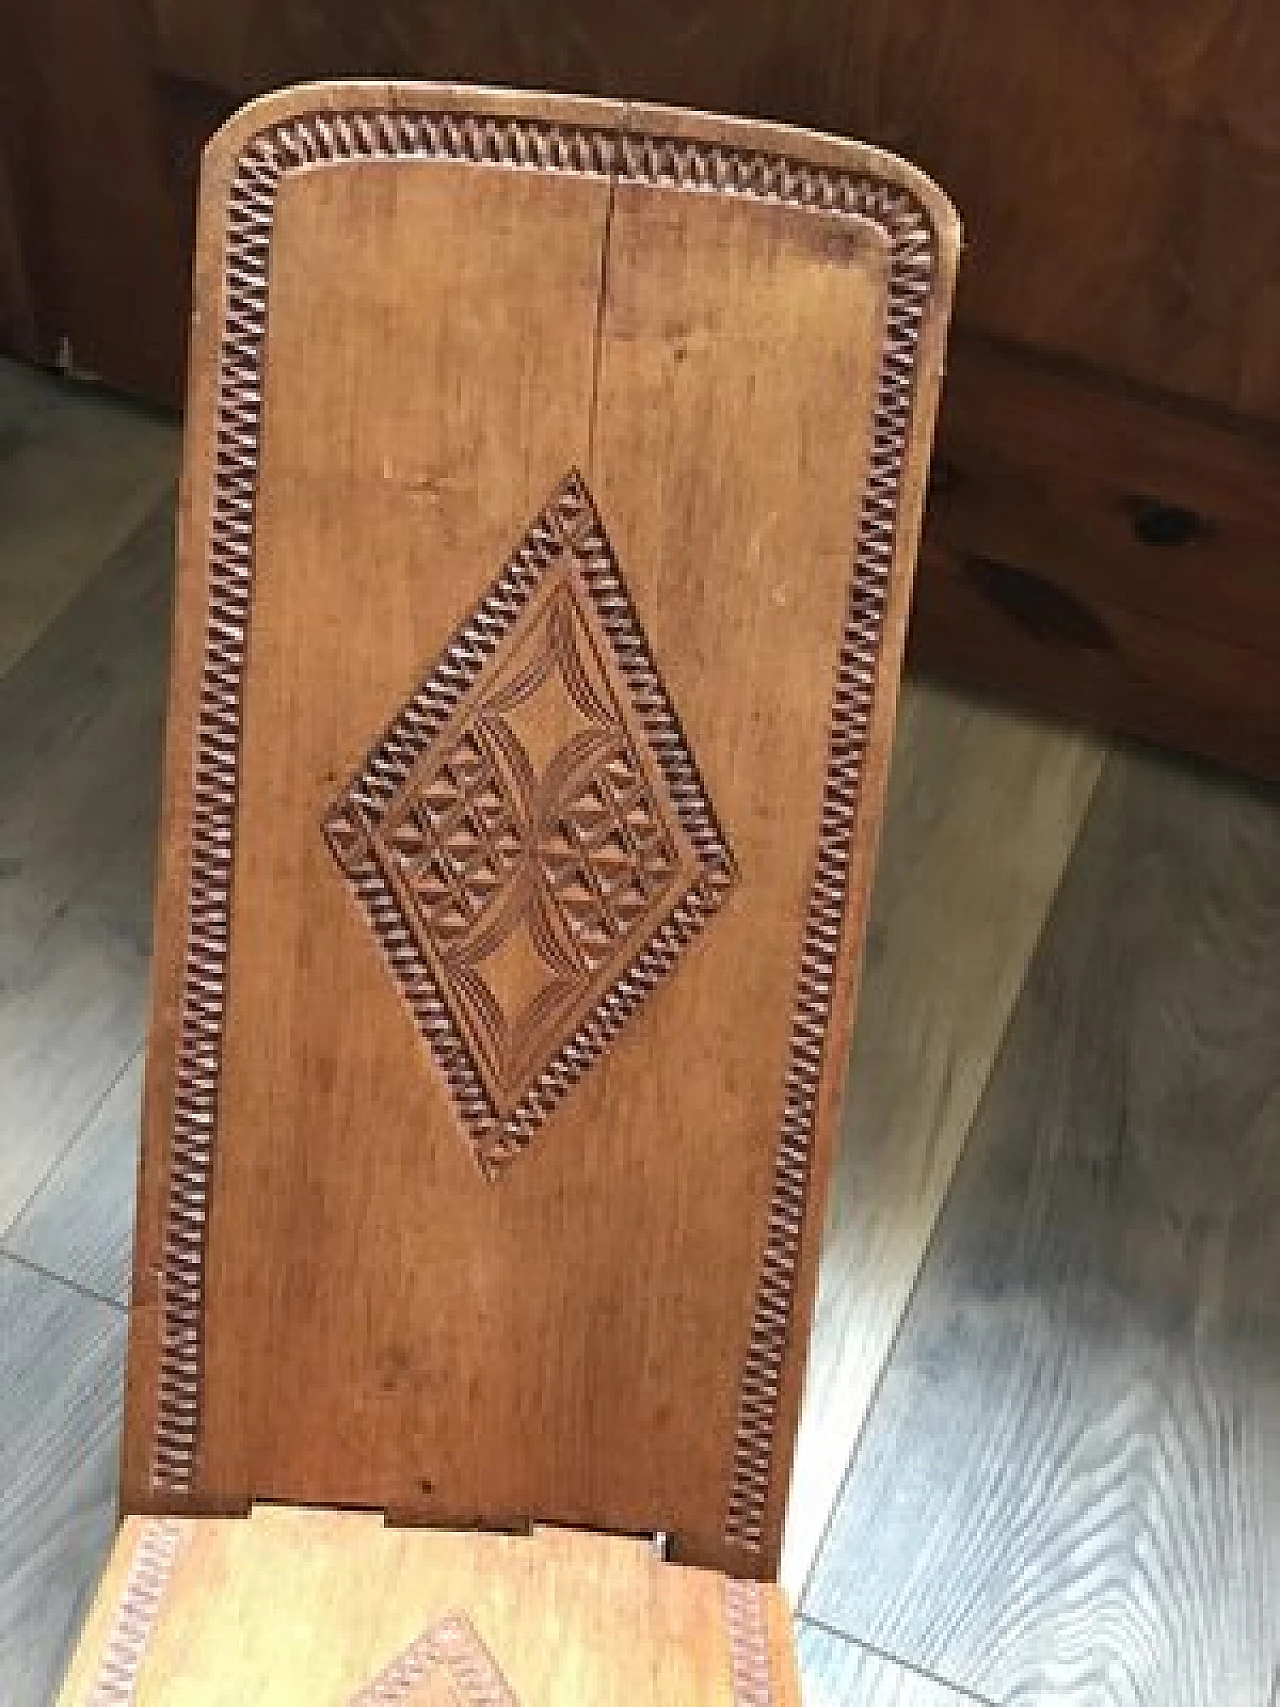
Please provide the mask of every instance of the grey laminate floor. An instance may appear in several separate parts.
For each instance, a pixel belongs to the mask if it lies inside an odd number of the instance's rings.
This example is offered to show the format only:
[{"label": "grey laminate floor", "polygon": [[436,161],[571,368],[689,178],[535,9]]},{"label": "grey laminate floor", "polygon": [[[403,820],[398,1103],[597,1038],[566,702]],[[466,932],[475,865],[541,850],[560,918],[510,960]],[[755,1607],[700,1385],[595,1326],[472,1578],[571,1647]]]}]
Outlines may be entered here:
[{"label": "grey laminate floor", "polygon": [[[904,696],[789,1526],[785,1578],[799,1606],[807,1700],[886,1707],[1061,1703],[1074,1707],[1275,1707],[1280,1698],[1280,797],[915,681]],[[49,1700],[111,1532],[146,975],[177,433],[172,423],[0,362],[0,1705],[38,1707]]]}]

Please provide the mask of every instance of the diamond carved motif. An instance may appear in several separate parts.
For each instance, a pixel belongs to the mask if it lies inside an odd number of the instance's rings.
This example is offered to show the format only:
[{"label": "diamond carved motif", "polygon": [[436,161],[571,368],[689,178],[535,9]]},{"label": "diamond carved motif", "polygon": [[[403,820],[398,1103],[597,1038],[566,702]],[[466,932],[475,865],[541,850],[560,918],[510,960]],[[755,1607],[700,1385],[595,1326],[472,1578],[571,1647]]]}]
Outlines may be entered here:
[{"label": "diamond carved motif", "polygon": [[733,885],[732,863],[585,484],[575,472],[564,481],[478,607],[410,698],[325,820],[325,832],[446,1079],[478,1162],[487,1175],[520,1149],[678,958]]}]

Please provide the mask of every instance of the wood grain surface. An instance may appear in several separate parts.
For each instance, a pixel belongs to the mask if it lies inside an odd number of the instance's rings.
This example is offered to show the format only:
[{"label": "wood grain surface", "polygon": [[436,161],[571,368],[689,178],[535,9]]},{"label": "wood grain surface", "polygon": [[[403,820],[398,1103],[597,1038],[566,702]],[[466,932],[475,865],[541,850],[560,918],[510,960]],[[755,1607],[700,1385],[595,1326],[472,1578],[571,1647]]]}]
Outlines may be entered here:
[{"label": "wood grain surface", "polygon": [[1095,608],[1112,608],[1273,652],[1280,649],[1274,555],[1280,512],[1275,475],[1280,462],[1280,433],[1258,425],[1251,431],[1224,411],[1178,406],[1156,390],[1102,380],[1077,364],[1030,360],[1007,345],[971,336],[954,341],[941,423],[947,445],[930,478],[934,543],[1025,566]]},{"label": "wood grain surface", "polygon": [[[145,6],[134,0],[55,0],[45,8],[12,14],[0,71],[0,148],[7,168],[7,277],[0,285],[0,303],[9,347],[33,359],[67,368],[171,405],[179,399],[188,276],[189,221],[182,203],[190,188],[169,151],[162,94],[149,78],[150,32]],[[112,139],[103,149],[84,148],[88,134]]]},{"label": "wood grain surface", "polygon": [[1037,362],[1005,346],[968,337],[953,345],[912,630],[913,655],[919,662],[1274,778],[1280,778],[1280,580],[1273,569],[1280,549],[1280,433],[1111,381],[1064,363]]},{"label": "wood grain surface", "polygon": [[1135,755],[1111,760],[1017,1011],[805,1602],[818,1619],[992,1699],[1260,1707],[1272,1700],[1280,1655],[1280,1438],[1279,1220],[1280,1208],[1280,799]]},{"label": "wood grain surface", "polygon": [[[834,1113],[883,780],[956,235],[950,210],[910,169],[855,147],[760,127],[629,109],[626,154],[604,171],[621,107],[485,95],[498,118],[469,119],[474,91],[372,85],[295,93],[247,112],[208,158],[193,367],[144,1185],[137,1264],[125,1498],[130,1507],[243,1509],[256,1497],[359,1504],[435,1523],[561,1521],[626,1531],[674,1530],[679,1556],[767,1574],[776,1564]],[[628,636],[641,632],[736,865],[737,886],[495,1187],[476,1170],[444,1081],[321,833],[324,813],[576,464],[583,472],[616,555],[632,616],[616,619],[617,592],[595,596],[614,653],[600,664],[618,694],[649,695]],[[263,439],[256,445],[251,292],[225,351],[222,429],[236,439],[233,480],[261,454],[251,535],[234,491],[213,484],[225,205],[242,149],[274,123],[268,148],[341,154],[371,136],[422,149],[283,175],[274,209]],[[532,170],[432,158],[467,148],[579,164]],[[209,1181],[208,1262],[191,1261],[184,1230]],[[251,637],[241,706],[235,635],[247,589]],[[252,242],[258,203],[241,187],[230,229]],[[500,1008],[525,987],[526,964],[498,972]],[[226,717],[243,715],[235,772],[224,763]],[[219,1014],[225,972],[226,1028],[211,1048],[202,1016]],[[185,966],[197,968],[201,1006],[182,1005]],[[759,194],[760,173],[782,173],[779,200]],[[709,172],[738,190],[686,192]],[[155,1274],[169,1264],[163,1337]],[[206,641],[206,599],[228,623]]]},{"label": "wood grain surface", "polygon": [[945,553],[933,557],[933,588],[915,629],[921,663],[942,666],[961,680],[998,683],[1024,698],[1165,744],[1222,760],[1264,779],[1280,779],[1280,712],[1276,688],[1280,665],[1270,648],[1224,642],[1200,631],[1106,605],[1094,606],[1019,565],[975,555],[956,558]]},{"label": "wood grain surface", "polygon": [[[932,549],[922,564],[921,588],[939,587],[939,604],[915,635],[927,665],[1266,776],[1280,774],[1280,733],[1258,649],[1262,631],[1232,611],[1258,589],[1273,600],[1275,545],[1236,525],[1211,526],[1175,569],[1170,550],[1137,550],[1126,541],[1125,501],[1142,497],[1149,447],[1196,437],[1197,415],[1211,409],[1243,478],[1280,422],[1280,225],[1274,188],[1280,139],[1268,116],[1280,56],[1280,26],[1273,0],[1040,0],[989,0],[980,31],[957,0],[825,6],[814,0],[654,0],[642,11],[557,0],[478,0],[465,7],[424,0],[276,0],[268,9],[252,0],[50,0],[15,12],[0,76],[0,342],[51,361],[65,357],[127,389],[177,402],[189,305],[195,164],[201,146],[241,98],[302,79],[362,75],[424,76],[664,101],[815,126],[902,152],[937,177],[964,210],[971,241],[958,306],[960,345],[999,340],[1068,436],[1093,450],[1082,491],[1046,463],[1030,478],[1010,476],[1010,455],[1029,430],[996,377],[984,435],[966,454],[983,533],[1010,526],[1039,537],[1045,562],[996,554],[996,561],[1033,578],[997,596],[951,577],[951,556]],[[1106,652],[1036,640],[1059,606],[1039,582],[1088,604],[1111,637]],[[1158,417],[1154,430],[1099,441],[1098,422],[1127,385],[1143,386]],[[1126,601],[1137,581],[1169,571],[1158,619],[1137,617]],[[111,135],[111,149],[83,148],[85,134]]]},{"label": "wood grain surface", "polygon": [[152,0],[158,30],[153,62],[185,79],[242,96],[301,78],[388,71],[648,98],[774,117],[867,138],[916,159],[952,189],[974,236],[959,303],[964,326],[1240,411],[1280,418],[1280,349],[1274,326],[1280,237],[1272,187],[1279,140],[1268,120],[1280,35],[1267,0],[1191,0],[1156,10],[1138,0],[1047,0],[1031,12],[1017,0],[993,0],[980,31],[954,0],[921,0],[909,7],[870,3],[837,11],[813,3],[663,0],[644,16],[610,7],[584,15],[570,0],[542,0],[515,13],[495,3],[459,8],[389,0],[370,12],[332,3],[319,10],[286,0],[266,13],[251,0],[226,0],[214,16],[191,0]]},{"label": "wood grain surface", "polygon": [[466,1614],[450,1613],[436,1620],[352,1699],[348,1707],[430,1707],[430,1703],[461,1703],[463,1707],[519,1707],[502,1673]]},{"label": "wood grain surface", "polygon": [[[757,1707],[799,1707],[790,1616],[780,1590],[756,1583],[729,1585],[717,1574],[661,1562],[646,1541],[548,1530],[525,1537],[396,1530],[370,1515],[263,1507],[245,1519],[174,1521],[178,1544],[166,1547],[141,1619],[111,1653],[134,1560],[147,1537],[172,1520],[126,1519],[61,1696],[61,1707],[86,1707],[106,1659],[126,1662],[134,1707],[157,1707],[177,1699],[196,1707],[253,1700],[274,1707],[345,1707],[445,1617],[466,1619],[516,1702],[527,1707],[574,1707],[612,1699],[636,1707]],[[748,1653],[726,1610],[734,1593],[749,1595],[758,1620],[759,1648]],[[495,1697],[477,1695],[459,1707],[499,1707]],[[452,1685],[442,1700],[459,1699]]]},{"label": "wood grain surface", "polygon": [[[1072,0],[1046,0],[1031,12],[1015,0],[998,0],[976,32],[964,7],[942,0],[912,6],[872,5],[850,9],[843,42],[846,91],[840,122],[911,155],[951,184],[975,236],[972,265],[966,267],[962,311],[966,325],[1046,353],[1072,356],[1101,371],[1274,420],[1280,407],[1280,348],[1274,326],[1280,219],[1268,186],[1276,162],[1277,136],[1259,115],[1275,75],[1280,34],[1266,0],[1189,0],[1179,8],[1155,10],[1132,0],[1093,0],[1079,13]],[[1240,243],[1239,259],[1223,269],[1223,255]]]},{"label": "wood grain surface", "polygon": [[1012,719],[997,707],[920,681],[907,682],[898,719],[879,868],[872,900],[859,1022],[853,1044],[823,1252],[813,1338],[784,1542],[783,1581],[798,1601],[884,1369],[956,1164],[993,1066],[1032,953],[1076,839],[1102,764],[1102,747],[1089,736],[1047,723]]},{"label": "wood grain surface", "polygon": [[[918,681],[908,685],[897,727],[885,836],[869,935],[868,969],[842,1146],[862,1162],[840,1166],[833,1177],[832,1250],[838,1282],[825,1280],[813,1338],[812,1373],[839,1369],[845,1331],[880,1369],[892,1326],[878,1338],[875,1324],[896,1319],[879,1304],[918,1269],[930,1228],[915,1196],[933,1177],[929,1162],[935,1148],[944,1164],[952,1111],[945,1061],[967,1099],[988,1076],[978,1045],[988,1032],[981,1008],[1021,982],[1023,973],[1002,961],[1014,942],[1003,938],[1002,883],[1012,897],[1009,926],[1023,920],[1026,952],[1035,945],[1027,909],[1038,894],[1047,900],[1055,865],[1065,863],[1096,763],[1087,743],[1043,725],[1022,728],[1021,716]],[[18,1456],[0,1468],[0,1674],[5,1707],[48,1707],[81,1606],[90,1600],[110,1526],[119,1331],[110,1381],[94,1375],[106,1343],[94,1324],[110,1321],[104,1307],[18,1265],[4,1264],[5,1273],[31,1278],[5,1287],[0,1312],[0,1360],[9,1351],[0,1398],[0,1442],[14,1441]],[[73,803],[88,798],[99,821],[113,797],[90,787],[97,771],[128,759],[143,777],[154,764],[154,744],[118,732],[82,765],[63,765],[60,730],[83,742],[102,705],[93,695],[73,703],[65,698],[77,653],[85,659],[82,687],[104,677],[103,657],[89,645],[97,620],[84,623],[63,667],[29,677],[26,692],[9,704],[0,758],[11,781],[21,769],[27,801],[45,794],[40,863],[50,882],[85,870],[96,858]],[[125,1075],[0,1245],[29,1237],[23,1254],[89,1288],[116,1294],[137,1147],[126,1108],[133,1090]],[[1240,789],[1205,771],[1192,777],[1175,767],[1159,767],[1150,777],[1146,813],[1168,791],[1174,817],[1199,820],[1202,828],[1178,856],[1183,877],[1171,904],[1180,915],[1201,912],[1180,902],[1219,867],[1227,876],[1215,903],[1216,931],[1231,934],[1233,917],[1253,918],[1257,886],[1235,880],[1232,848],[1241,844]],[[894,1701],[897,1707],[956,1707],[952,1697],[913,1668],[910,1652],[879,1656],[802,1621],[800,1639],[807,1696],[820,1704]],[[817,1452],[824,1475],[842,1469],[852,1434],[837,1439],[834,1422],[801,1430],[790,1529],[810,1520],[809,1502],[800,1497],[807,1455]],[[46,496],[49,539],[61,540],[80,486],[58,477],[65,441],[53,434],[40,440],[50,463],[29,476]],[[1212,1636],[1221,1601],[1220,1574],[1208,1569],[1182,1579],[1177,1605],[1184,1623]],[[1233,1585],[1241,1621],[1264,1650],[1273,1577],[1262,1570]],[[33,396],[62,391],[62,381],[0,369],[0,413],[11,421]],[[1042,1675],[1033,1662],[1037,1642],[1044,1677],[1062,1644],[1059,1621],[1033,1617],[1020,1652],[1023,1672]],[[144,644],[158,673],[165,643],[165,616],[158,602],[128,651],[130,670],[141,670]],[[131,432],[132,411],[99,395],[87,401],[102,437]],[[1136,1320],[1160,1311],[1141,1262],[1135,1290],[1117,1290],[1113,1315],[1122,1318],[1129,1298]],[[1197,1462],[1186,1456],[1166,1472],[1180,1504],[1195,1510]],[[155,566],[128,553],[98,564],[117,589]],[[1148,1001],[1179,976],[1177,956],[1153,954],[1146,979]],[[1042,1583],[1069,1582],[1080,1567],[1075,1552],[1043,1554]],[[1107,920],[1122,920],[1131,896],[1143,896],[1148,863],[1130,887],[1106,890]],[[868,1551],[843,1567],[860,1579],[878,1574],[883,1543],[878,1530]],[[1043,1061],[1043,1028],[1023,1026],[1008,1043],[1000,1073],[1024,1042]],[[849,1389],[863,1412],[861,1356],[826,1393],[838,1399]],[[10,947],[25,916],[38,950],[44,908],[12,915],[0,941]],[[1246,1387],[1257,1369],[1247,1335],[1227,1352]],[[980,1438],[989,1427],[986,1410],[976,1405],[946,1424]],[[1036,1540],[1053,1541],[1053,1525],[1035,1529],[1018,1565],[1023,1583],[1033,1580]],[[956,1578],[944,1554],[941,1566],[928,1566],[933,1595],[954,1595]],[[1198,1045],[1193,1055],[1210,1085],[1225,1077],[1219,1055]],[[30,1458],[51,1467],[39,1491],[10,1467]],[[1016,1501],[991,1516],[991,1546],[1021,1515]],[[1007,1443],[1011,1459],[1038,1452],[1039,1436],[1033,1427]],[[917,1462],[905,1445],[915,1414],[908,1406],[895,1447],[907,1473]],[[1142,439],[1150,459],[1182,455],[1154,430]],[[61,1397],[79,1383],[101,1396],[102,1411]],[[1142,1580],[1144,1553],[1136,1548],[1115,1580]],[[40,573],[42,529],[31,522],[31,573]],[[84,1494],[80,1466],[95,1463],[101,1493]],[[1099,932],[1091,909],[1077,907],[1072,914],[1082,931]],[[844,1251],[854,1265],[847,1271],[839,1258],[841,1226],[858,1230]],[[955,942],[956,952],[936,974],[937,944]],[[879,1029],[875,1014],[885,1000],[899,1019]],[[872,1141],[878,1127],[866,1108],[885,1110],[884,1142]],[[821,1407],[825,1388],[811,1378],[808,1403]],[[1088,1076],[1093,1056],[1086,1051],[1069,1071]],[[1238,1473],[1236,1504],[1249,1504],[1248,1482]],[[970,982],[970,964],[992,974],[994,983]],[[1143,1699],[1136,1685],[1113,1691],[1125,1702]],[[33,1032],[39,1049],[57,1032],[53,1007],[43,1041]],[[924,1108],[913,1101],[917,1079],[930,1091]],[[1184,1095],[1189,1106],[1204,1103],[1194,1080]],[[144,907],[141,865],[135,875],[138,914]],[[1166,1270],[1176,1291],[1184,1269],[1176,1262]],[[1108,1699],[1088,1682],[1075,1697]],[[18,794],[9,793],[1,819],[17,811]],[[1276,1290],[1264,1273],[1257,1290],[1265,1298]],[[50,716],[36,719],[35,708],[47,694]],[[1054,1699],[1054,1681],[1029,1689]],[[852,1309],[852,1315],[826,1307],[832,1297]],[[47,776],[36,761],[41,751],[51,754]],[[877,1071],[877,1047],[889,1050],[882,1073]],[[1198,1178],[1213,1183],[1217,1170],[1199,1168]],[[1264,1692],[1246,1707],[1272,1707]],[[1061,1094],[1057,1080],[1035,1098]],[[1091,522],[1083,534],[1103,548]],[[1072,460],[1069,437],[1063,446],[1064,467]],[[33,907],[37,892],[32,886],[22,906]],[[859,1263],[865,1247],[874,1271]],[[95,456],[86,430],[85,457]],[[892,1167],[901,1144],[903,1167]],[[918,1049],[901,1041],[919,1035]]]}]

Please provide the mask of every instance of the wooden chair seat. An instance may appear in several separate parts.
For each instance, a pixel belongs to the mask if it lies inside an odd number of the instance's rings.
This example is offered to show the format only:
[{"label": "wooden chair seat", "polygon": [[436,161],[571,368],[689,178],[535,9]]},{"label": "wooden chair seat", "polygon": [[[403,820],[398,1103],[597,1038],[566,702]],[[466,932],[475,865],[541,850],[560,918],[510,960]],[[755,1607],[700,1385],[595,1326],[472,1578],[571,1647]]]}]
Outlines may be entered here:
[{"label": "wooden chair seat", "polygon": [[[373,1683],[376,1701],[779,1705],[795,1699],[786,1612],[774,1588],[823,1219],[959,235],[946,198],[908,165],[862,146],[770,126],[609,102],[420,85],[363,84],[289,90],[245,109],[204,156],[122,1482],[127,1523],[65,1696],[67,1703],[338,1703]],[[627,1536],[668,1535],[670,1563]]]},{"label": "wooden chair seat", "polygon": [[259,1506],[248,1519],[127,1518],[117,1541],[59,1707],[92,1707],[106,1700],[147,1707],[180,1702],[181,1707],[355,1707],[568,1707],[612,1703],[620,1707],[798,1707],[789,1614],[779,1588],[661,1561],[647,1541],[552,1529],[521,1536],[390,1528],[377,1515]]}]

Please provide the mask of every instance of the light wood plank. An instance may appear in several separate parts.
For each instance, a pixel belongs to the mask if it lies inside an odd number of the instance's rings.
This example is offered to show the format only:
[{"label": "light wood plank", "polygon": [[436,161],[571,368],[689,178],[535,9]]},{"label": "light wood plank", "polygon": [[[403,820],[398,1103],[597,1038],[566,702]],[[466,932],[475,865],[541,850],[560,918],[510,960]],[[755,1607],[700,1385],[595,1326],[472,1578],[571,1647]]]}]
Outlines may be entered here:
[{"label": "light wood plank", "polygon": [[980,1699],[899,1665],[869,1651],[834,1633],[801,1619],[798,1631],[799,1662],[805,1707],[973,1707]]},{"label": "light wood plank", "polygon": [[1096,739],[921,680],[911,680],[904,690],[890,778],[884,837],[872,903],[863,984],[822,1261],[818,1302],[783,1557],[783,1581],[799,1598],[893,1340],[1042,925],[1091,797],[1103,755]]},{"label": "light wood plank", "polygon": [[0,361],[0,676],[13,667],[110,554],[125,541],[176,477],[179,432],[172,417],[104,397],[85,386],[65,381],[10,361]]},{"label": "light wood plank", "polygon": [[[261,1506],[245,1518],[178,1520],[127,1518],[61,1696],[62,1707],[83,1707],[91,1698],[133,1561],[148,1534],[172,1559],[141,1651],[131,1700],[138,1707],[231,1707],[344,1707],[444,1618],[463,1618],[521,1707],[737,1707],[767,1699],[773,1707],[799,1707],[790,1614],[777,1586],[751,1583],[728,1588],[720,1574],[661,1562],[645,1540],[560,1530],[515,1536],[388,1527],[377,1515]],[[498,1696],[444,1689],[426,1699],[479,1707]]]},{"label": "light wood plank", "polygon": [[809,1593],[808,1607],[821,1621],[998,1700],[1044,1700],[1121,1707],[1258,1707],[1272,1699],[1280,1660],[1280,811],[1280,798],[1146,757],[1111,760],[1022,1000]]},{"label": "light wood plank", "polygon": [[129,1297],[143,1056],[138,1050],[2,1242],[4,1248],[117,1303],[126,1304]]},{"label": "light wood plank", "polygon": [[44,1707],[52,1696],[85,1604],[92,1592],[113,1531],[125,1331],[123,1314],[0,1255],[0,1699],[6,1707]]}]

